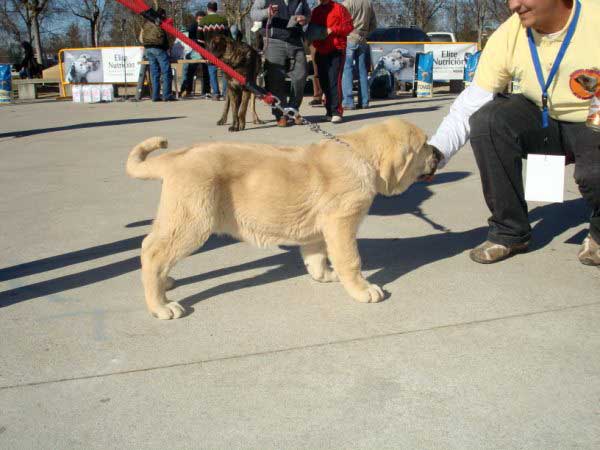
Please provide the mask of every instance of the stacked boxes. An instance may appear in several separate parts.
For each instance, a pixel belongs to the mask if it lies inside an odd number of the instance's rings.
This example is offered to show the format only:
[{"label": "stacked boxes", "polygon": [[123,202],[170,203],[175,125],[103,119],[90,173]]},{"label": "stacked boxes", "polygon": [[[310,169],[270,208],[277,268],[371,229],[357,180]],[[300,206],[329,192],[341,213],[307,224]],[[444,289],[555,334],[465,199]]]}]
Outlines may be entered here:
[{"label": "stacked boxes", "polygon": [[110,84],[89,84],[85,85],[79,84],[72,84],[72,92],[73,102],[78,103],[88,103],[111,102],[114,98],[114,87]]}]

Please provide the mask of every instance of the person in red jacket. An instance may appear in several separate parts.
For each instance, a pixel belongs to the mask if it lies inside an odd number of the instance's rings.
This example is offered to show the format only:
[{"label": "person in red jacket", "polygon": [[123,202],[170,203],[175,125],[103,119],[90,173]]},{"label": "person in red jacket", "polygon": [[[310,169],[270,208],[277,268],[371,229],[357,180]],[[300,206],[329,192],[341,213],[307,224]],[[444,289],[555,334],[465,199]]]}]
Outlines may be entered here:
[{"label": "person in red jacket", "polygon": [[327,38],[313,41],[315,51],[315,57],[322,89],[325,96],[326,119],[334,123],[341,123],[343,113],[342,104],[342,85],[341,81],[343,72],[346,48],[347,36],[353,29],[353,20],[348,10],[342,5],[332,0],[319,0],[319,5],[312,11],[311,23],[327,28]]}]

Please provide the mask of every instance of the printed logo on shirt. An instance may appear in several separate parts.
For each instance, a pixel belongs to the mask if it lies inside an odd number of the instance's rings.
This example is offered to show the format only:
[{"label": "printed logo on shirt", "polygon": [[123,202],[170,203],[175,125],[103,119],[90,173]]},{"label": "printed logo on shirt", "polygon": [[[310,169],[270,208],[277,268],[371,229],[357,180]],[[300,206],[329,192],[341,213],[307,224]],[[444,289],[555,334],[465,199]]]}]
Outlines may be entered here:
[{"label": "printed logo on shirt", "polygon": [[600,95],[600,70],[596,69],[580,69],[571,73],[569,80],[569,86],[573,94],[578,98],[585,100],[587,100],[596,95]]}]

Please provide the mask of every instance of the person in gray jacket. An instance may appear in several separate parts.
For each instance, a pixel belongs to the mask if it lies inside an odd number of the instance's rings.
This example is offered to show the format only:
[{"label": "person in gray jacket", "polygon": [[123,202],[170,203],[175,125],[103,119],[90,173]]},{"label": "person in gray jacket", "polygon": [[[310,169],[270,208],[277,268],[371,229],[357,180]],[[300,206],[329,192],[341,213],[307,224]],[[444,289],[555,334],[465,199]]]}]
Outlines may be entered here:
[{"label": "person in gray jacket", "polygon": [[[353,20],[354,30],[348,35],[347,39],[346,56],[342,80],[342,89],[343,93],[342,108],[350,110],[354,109],[367,108],[369,105],[369,90],[367,74],[367,63],[369,48],[366,38],[377,27],[376,15],[370,0],[346,0],[342,3],[350,13]],[[358,69],[359,81],[358,104],[354,105],[353,88],[353,63],[356,62]]]},{"label": "person in gray jacket", "polygon": [[[282,106],[299,109],[302,101],[307,75],[307,67],[306,56],[302,40],[303,34],[302,27],[310,20],[310,10],[306,0],[256,0],[252,6],[251,15],[252,20],[263,22],[261,31],[264,41],[264,51],[266,63],[266,88],[282,101]],[[273,113],[277,121],[277,126],[284,127],[294,123],[298,125],[303,124],[299,116],[293,122],[282,116],[281,110],[273,109]],[[291,90],[287,91],[285,81],[288,75],[291,81]]]}]

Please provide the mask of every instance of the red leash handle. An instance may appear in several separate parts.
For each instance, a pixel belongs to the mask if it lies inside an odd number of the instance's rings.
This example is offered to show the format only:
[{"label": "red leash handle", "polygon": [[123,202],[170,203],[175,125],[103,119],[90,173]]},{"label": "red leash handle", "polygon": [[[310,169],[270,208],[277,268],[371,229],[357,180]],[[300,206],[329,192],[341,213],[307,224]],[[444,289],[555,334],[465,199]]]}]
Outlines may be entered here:
[{"label": "red leash handle", "polygon": [[142,15],[145,19],[158,25],[166,32],[185,43],[197,52],[205,59],[222,70],[239,83],[251,91],[269,105],[275,105],[279,101],[272,94],[252,83],[249,83],[247,79],[236,71],[230,66],[202,47],[173,26],[173,19],[162,20],[153,9],[146,4],[143,0],[116,0],[124,6],[136,13]]},{"label": "red leash handle", "polygon": [[145,11],[149,9],[149,6],[142,0],[116,0],[120,3],[137,14],[140,14]]}]

